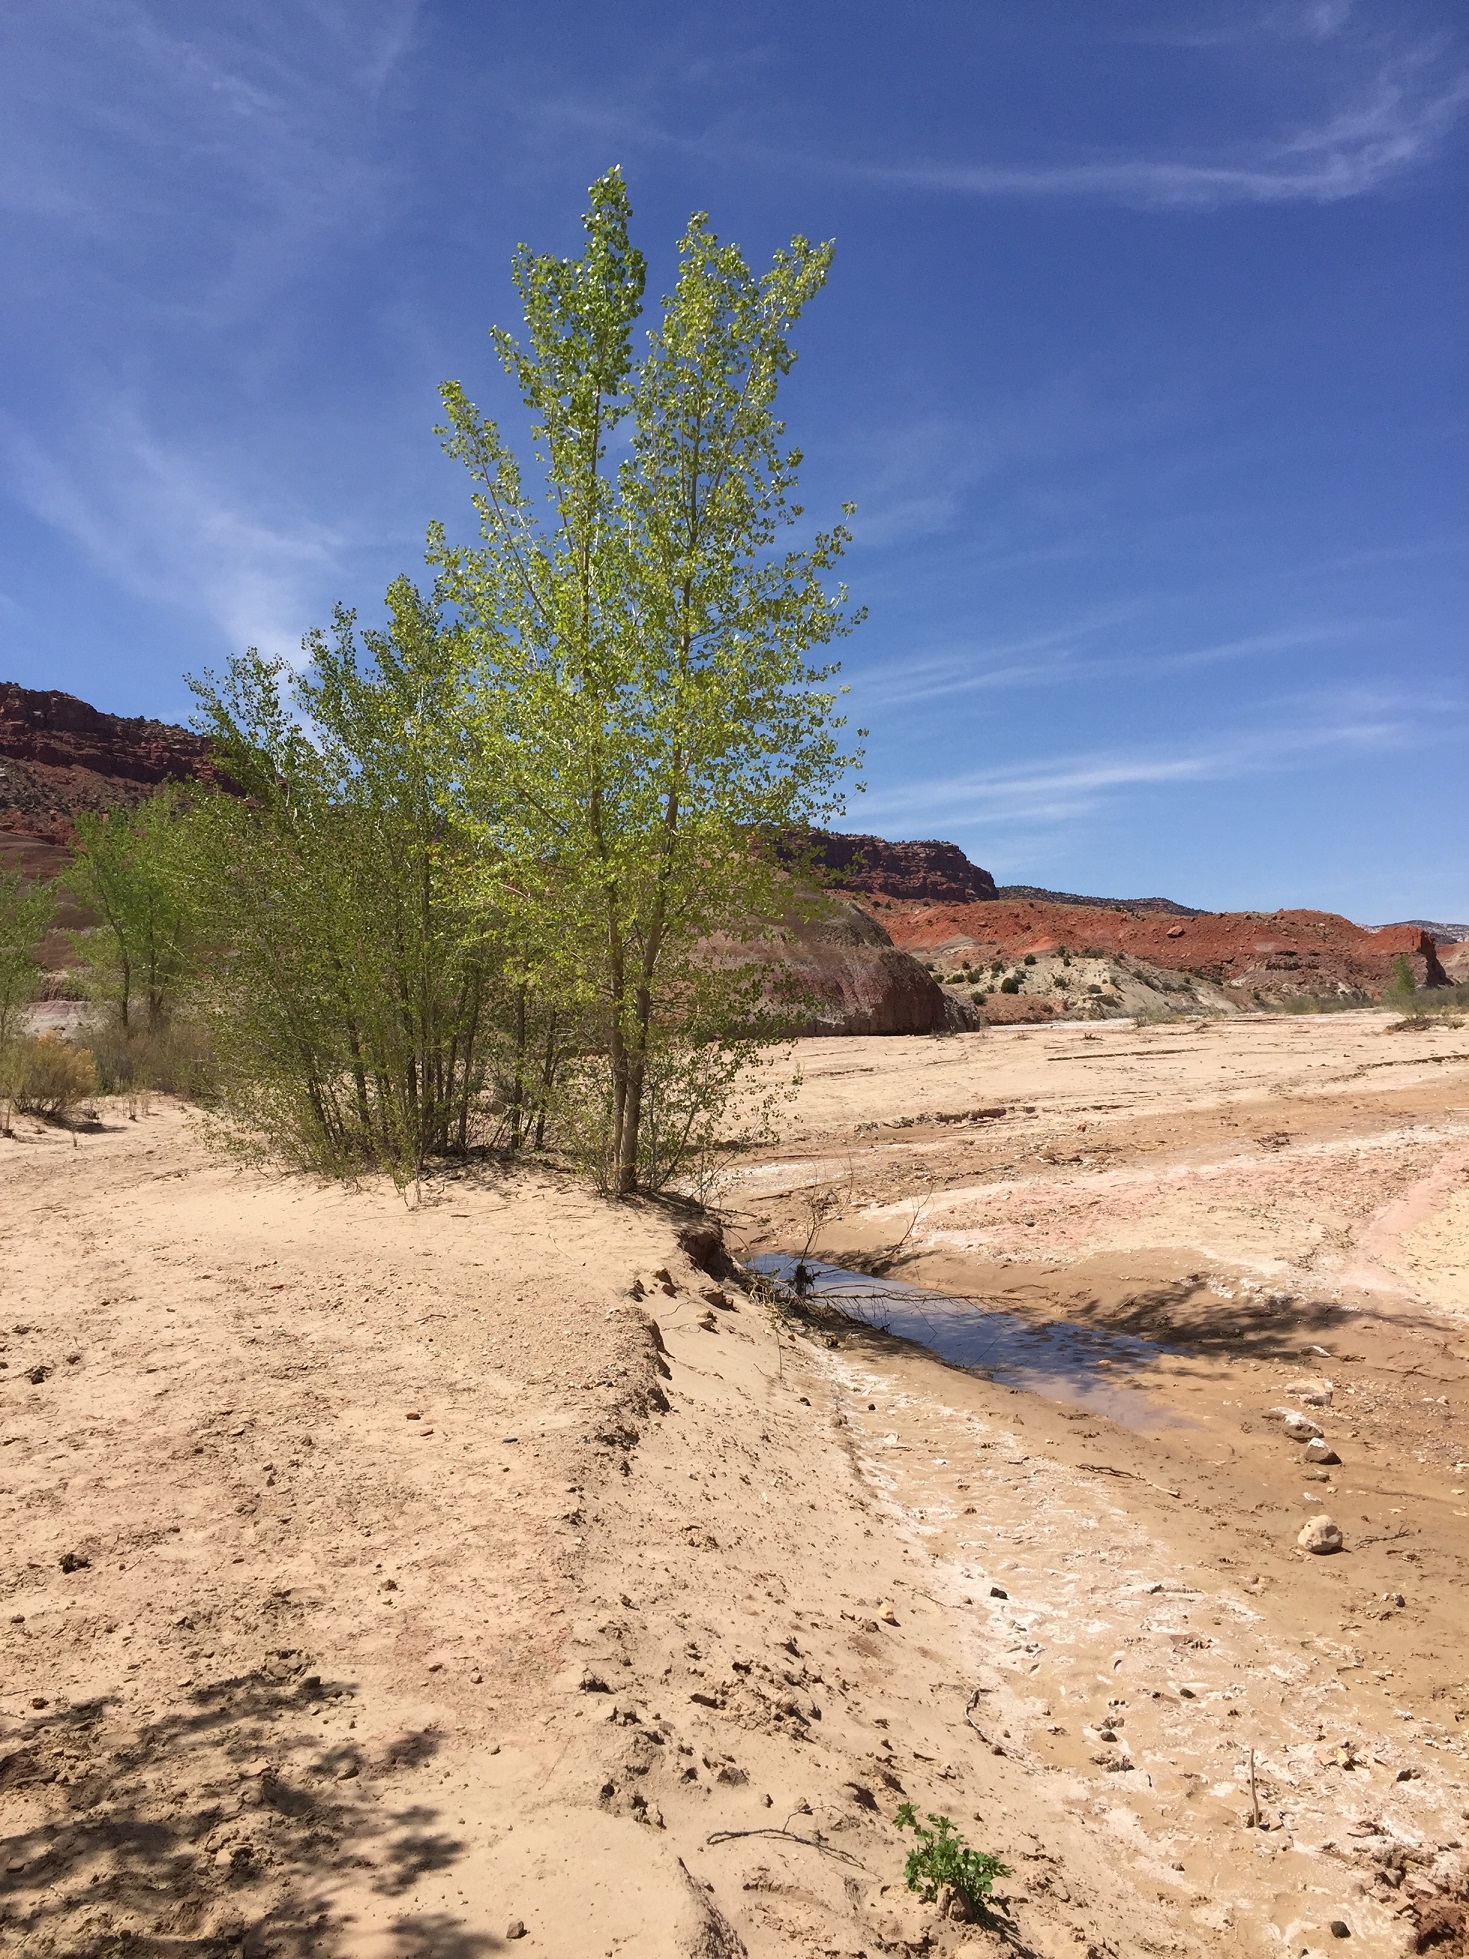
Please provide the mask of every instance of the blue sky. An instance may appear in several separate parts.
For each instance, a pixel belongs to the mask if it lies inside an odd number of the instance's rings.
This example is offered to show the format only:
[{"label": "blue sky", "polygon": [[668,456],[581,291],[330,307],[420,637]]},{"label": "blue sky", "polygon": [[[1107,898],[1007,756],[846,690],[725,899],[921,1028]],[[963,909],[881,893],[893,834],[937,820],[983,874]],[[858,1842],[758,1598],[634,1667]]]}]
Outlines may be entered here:
[{"label": "blue sky", "polygon": [[854,714],[874,730],[852,828],[956,839],[1001,880],[1120,895],[1164,893],[1210,907],[1318,904],[1370,922],[1411,915],[1469,919],[1465,467],[1469,23],[1454,0],[931,0],[608,6],[414,0],[30,0],[0,21],[7,105],[0,131],[0,677],[73,691],[115,711],[186,717],[182,677],[250,642],[289,652],[340,596],[371,614],[390,575],[417,564],[427,517],[463,520],[463,487],[431,437],[438,381],[457,376],[486,409],[514,416],[484,328],[515,321],[506,263],[516,241],[574,251],[586,183],[615,161],[627,172],[655,292],[666,286],[673,238],[694,207],[761,260],[795,231],[838,241],[834,278],[807,318],[786,407],[813,515],[859,503],[848,580],[871,617],[844,649]]}]

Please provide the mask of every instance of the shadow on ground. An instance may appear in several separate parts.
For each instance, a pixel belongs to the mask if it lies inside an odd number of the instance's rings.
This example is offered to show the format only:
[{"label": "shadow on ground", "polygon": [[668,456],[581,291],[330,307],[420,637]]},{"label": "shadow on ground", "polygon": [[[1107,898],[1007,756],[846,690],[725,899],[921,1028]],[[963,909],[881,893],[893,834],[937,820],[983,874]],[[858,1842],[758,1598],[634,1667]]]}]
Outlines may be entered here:
[{"label": "shadow on ground", "polygon": [[[424,1874],[450,1869],[466,1849],[432,1808],[394,1803],[394,1774],[431,1758],[440,1744],[432,1730],[403,1734],[372,1760],[347,1744],[325,1747],[312,1719],[322,1704],[355,1700],[355,1688],[306,1674],[296,1655],[279,1652],[259,1671],[193,1688],[180,1708],[135,1727],[107,1700],[40,1710],[0,1736],[0,1807],[44,1808],[47,1820],[0,1836],[0,1949],[23,1951],[33,1959],[269,1959],[350,1959],[356,1933],[331,1902],[344,1879],[390,1900],[405,1895]],[[390,1923],[403,1959],[475,1959],[507,1949],[498,1938],[471,1931],[451,1914],[405,1914]]]}]

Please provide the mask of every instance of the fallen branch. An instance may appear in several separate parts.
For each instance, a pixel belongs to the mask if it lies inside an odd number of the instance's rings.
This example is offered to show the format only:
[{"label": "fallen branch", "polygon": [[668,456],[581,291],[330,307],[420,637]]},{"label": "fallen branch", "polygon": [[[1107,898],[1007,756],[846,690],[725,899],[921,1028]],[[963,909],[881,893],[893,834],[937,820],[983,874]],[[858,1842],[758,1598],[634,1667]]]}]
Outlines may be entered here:
[{"label": "fallen branch", "polygon": [[858,1859],[819,1838],[807,1837],[780,1827],[767,1826],[749,1829],[716,1831],[706,1838],[706,1843],[711,1846],[738,1839],[760,1837],[782,1839],[797,1842],[859,1869],[865,1869]]},{"label": "fallen branch", "polygon": [[1180,1491],[1163,1486],[1140,1474],[1104,1464],[1083,1462],[1076,1465],[1079,1469],[1096,1473],[1103,1473],[1131,1480],[1137,1480],[1172,1498],[1176,1499],[1180,1497]]},{"label": "fallen branch", "polygon": [[981,1688],[976,1688],[965,1705],[964,1714],[966,1722],[971,1728],[987,1746],[992,1746],[988,1737],[972,1718],[972,1710],[980,1699],[985,1690]]}]

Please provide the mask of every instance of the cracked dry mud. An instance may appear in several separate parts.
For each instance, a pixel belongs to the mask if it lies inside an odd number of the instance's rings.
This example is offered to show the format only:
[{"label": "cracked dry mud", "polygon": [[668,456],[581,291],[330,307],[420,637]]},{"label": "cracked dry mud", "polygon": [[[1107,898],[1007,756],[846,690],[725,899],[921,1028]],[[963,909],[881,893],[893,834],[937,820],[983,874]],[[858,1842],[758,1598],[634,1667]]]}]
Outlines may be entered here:
[{"label": "cracked dry mud", "polygon": [[[2,1147],[0,1951],[64,1954],[578,1955],[1324,1953],[1462,1952],[1464,1880],[1464,1439],[1469,1037],[1452,1029],[1392,1036],[1367,1015],[1209,1027],[804,1043],[802,1095],[782,1151],[741,1167],[729,1201],[748,1250],[790,1249],[824,1193],[824,1258],[891,1244],[927,1192],[903,1278],[1145,1336],[1158,1349],[1126,1370],[1149,1426],[1007,1387],[816,1311],[782,1331],[757,1299],[695,1269],[664,1211],[603,1205],[548,1176],[477,1173],[426,1185],[422,1204],[243,1169],[206,1155],[177,1107],[81,1139],[36,1131]],[[902,1889],[901,1801],[944,1813],[1011,1867],[987,1925],[942,1920]],[[1267,1411],[1307,1381],[1332,1385],[1316,1416],[1344,1460],[1317,1480]],[[1338,1557],[1306,1558],[1294,1535],[1323,1499],[1347,1535]]]}]

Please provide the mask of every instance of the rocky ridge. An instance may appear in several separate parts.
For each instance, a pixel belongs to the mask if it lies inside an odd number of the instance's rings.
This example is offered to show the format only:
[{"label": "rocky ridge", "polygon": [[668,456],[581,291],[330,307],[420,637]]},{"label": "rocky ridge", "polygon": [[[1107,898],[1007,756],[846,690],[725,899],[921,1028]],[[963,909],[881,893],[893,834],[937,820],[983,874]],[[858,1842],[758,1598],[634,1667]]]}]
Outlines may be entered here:
[{"label": "rocky ridge", "polygon": [[[0,828],[18,855],[15,839],[63,851],[75,838],[75,816],[141,800],[166,780],[218,782],[222,779],[207,738],[153,719],[111,715],[59,690],[30,690],[10,682],[0,682]],[[47,853],[45,848],[32,851],[42,869]]]}]

